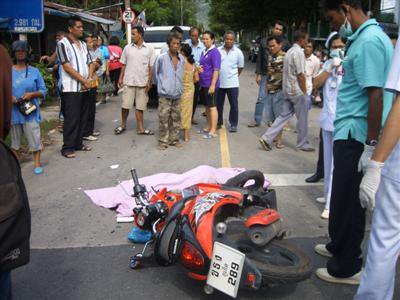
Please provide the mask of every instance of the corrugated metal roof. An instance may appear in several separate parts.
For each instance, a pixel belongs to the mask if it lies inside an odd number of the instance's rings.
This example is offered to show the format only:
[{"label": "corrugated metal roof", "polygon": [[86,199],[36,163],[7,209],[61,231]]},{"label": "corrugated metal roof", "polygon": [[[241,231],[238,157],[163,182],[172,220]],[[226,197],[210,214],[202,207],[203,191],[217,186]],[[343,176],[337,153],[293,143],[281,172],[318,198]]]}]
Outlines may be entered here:
[{"label": "corrugated metal roof", "polygon": [[66,17],[73,16],[73,15],[81,17],[83,20],[107,25],[112,25],[116,22],[115,21],[96,16],[92,14],[86,13],[84,12],[80,9],[69,7],[62,5],[46,1],[45,4],[45,12],[51,15],[54,15],[62,17]]},{"label": "corrugated metal roof", "polygon": [[83,19],[90,21],[93,21],[102,24],[108,25],[112,25],[116,22],[111,20],[99,17],[87,13],[79,12],[74,12],[76,13],[71,13],[78,16],[79,16]]}]

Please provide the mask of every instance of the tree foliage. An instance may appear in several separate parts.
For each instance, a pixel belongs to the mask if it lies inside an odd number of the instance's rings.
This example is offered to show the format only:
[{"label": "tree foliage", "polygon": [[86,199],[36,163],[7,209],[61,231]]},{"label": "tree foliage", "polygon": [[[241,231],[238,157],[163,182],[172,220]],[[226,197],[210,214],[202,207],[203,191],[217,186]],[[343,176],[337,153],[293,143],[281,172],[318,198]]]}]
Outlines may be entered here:
[{"label": "tree foliage", "polygon": [[[183,25],[196,25],[197,0],[135,0],[136,1],[131,0],[131,6],[139,12],[145,10],[146,14],[147,23],[157,25],[178,25],[181,21],[181,1],[182,1],[183,13]],[[114,3],[121,2],[116,0],[53,0],[52,2],[58,3],[63,5],[85,9],[90,9],[110,5]]]},{"label": "tree foliage", "polygon": [[210,0],[210,14],[211,28],[220,34],[225,30],[230,29],[238,31],[242,29],[246,29],[262,31],[266,29],[269,24],[278,19],[284,21],[287,25],[301,27],[305,21],[313,21],[318,17],[319,13],[318,6],[319,0],[300,1],[296,0],[226,0],[222,1],[216,0]]},{"label": "tree foliage", "polygon": [[[315,22],[324,18],[320,9],[321,0],[309,0],[305,1],[293,0],[209,0],[210,6],[210,27],[219,34],[226,30],[230,29],[238,31],[242,29],[256,30],[262,32],[267,28],[268,24],[272,24],[276,20],[282,20],[289,26],[294,28],[305,27],[308,22]],[[371,0],[371,7],[373,10],[379,7],[380,0]],[[368,0],[363,0],[364,7],[367,11],[369,2]]]},{"label": "tree foliage", "polygon": [[181,1],[182,1],[183,15],[183,25],[194,25],[197,23],[195,13],[196,15],[197,7],[195,0],[144,0],[140,3],[132,5],[136,10],[141,11],[145,9],[146,13],[147,23],[149,24],[153,23],[155,25],[179,25],[181,22]]}]

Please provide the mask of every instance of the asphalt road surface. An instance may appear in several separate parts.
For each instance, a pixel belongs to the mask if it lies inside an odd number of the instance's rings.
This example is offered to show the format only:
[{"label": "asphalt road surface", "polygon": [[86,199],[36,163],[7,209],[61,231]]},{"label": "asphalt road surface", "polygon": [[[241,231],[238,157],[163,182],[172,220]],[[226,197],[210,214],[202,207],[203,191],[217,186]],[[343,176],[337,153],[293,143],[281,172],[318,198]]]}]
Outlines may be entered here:
[{"label": "asphalt road surface", "polygon": [[[250,129],[246,125],[252,118],[258,89],[254,81],[254,65],[249,63],[241,76],[239,132],[233,134],[221,131],[218,138],[205,140],[195,132],[205,124],[205,119],[201,115],[202,107],[197,110],[196,118],[201,124],[192,129],[192,140],[181,149],[169,149],[163,152],[157,149],[157,136],[140,136],[136,134],[133,114],[129,116],[127,131],[118,137],[112,131],[119,123],[121,98],[115,96],[106,105],[98,105],[96,127],[102,134],[99,141],[91,143],[94,151],[87,153],[77,153],[77,159],[69,160],[60,155],[61,136],[56,132],[53,136],[54,144],[46,149],[43,155],[45,173],[40,176],[33,175],[31,162],[25,163],[22,168],[32,210],[31,263],[13,272],[14,299],[229,299],[218,291],[209,297],[203,293],[203,285],[188,278],[182,268],[175,266],[166,268],[151,264],[140,270],[131,270],[128,266],[129,257],[141,246],[131,244],[126,237],[133,224],[116,224],[115,212],[95,206],[83,192],[85,190],[113,186],[119,182],[130,178],[129,170],[134,166],[142,177],[161,172],[181,173],[200,165],[241,167],[262,170],[272,182],[277,192],[279,209],[290,232],[289,240],[305,251],[313,260],[315,268],[324,266],[327,260],[313,253],[313,247],[318,243],[327,241],[327,222],[319,218],[323,206],[314,200],[323,195],[322,183],[311,185],[304,183],[304,179],[315,170],[317,153],[296,152],[295,148],[296,132],[284,132],[285,149],[266,152],[261,149],[257,140],[267,126]],[[319,280],[313,275],[310,279],[296,285],[274,287],[255,292],[240,292],[238,298],[245,299],[352,299],[357,287],[328,284]],[[313,108],[310,114],[310,141],[318,148],[318,122],[319,108]],[[157,111],[151,108],[145,115],[145,127],[158,132]],[[400,291],[397,289],[395,298],[400,299]],[[291,128],[295,128],[295,120],[291,120]],[[110,165],[119,165],[118,169],[111,169]],[[228,102],[224,111],[228,112]]]}]

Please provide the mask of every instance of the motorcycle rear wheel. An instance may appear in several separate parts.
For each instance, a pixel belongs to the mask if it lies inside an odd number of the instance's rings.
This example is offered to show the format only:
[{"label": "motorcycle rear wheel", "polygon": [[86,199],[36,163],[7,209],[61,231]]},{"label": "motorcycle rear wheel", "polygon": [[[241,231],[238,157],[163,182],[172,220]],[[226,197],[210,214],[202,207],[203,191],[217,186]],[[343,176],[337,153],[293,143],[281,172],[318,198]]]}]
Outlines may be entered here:
[{"label": "motorcycle rear wheel", "polygon": [[240,246],[239,250],[245,253],[247,258],[258,268],[262,275],[264,286],[279,284],[279,285],[299,282],[307,279],[311,276],[313,267],[310,259],[301,251],[292,245],[285,241],[277,240],[273,240],[267,245],[261,248],[255,247],[248,242]]},{"label": "motorcycle rear wheel", "polygon": [[257,170],[247,170],[233,177],[226,181],[224,185],[228,186],[237,187],[243,188],[245,185],[249,180],[253,180],[254,182],[252,185],[246,186],[246,189],[250,191],[255,191],[262,190],[265,180],[264,174],[261,172]]}]

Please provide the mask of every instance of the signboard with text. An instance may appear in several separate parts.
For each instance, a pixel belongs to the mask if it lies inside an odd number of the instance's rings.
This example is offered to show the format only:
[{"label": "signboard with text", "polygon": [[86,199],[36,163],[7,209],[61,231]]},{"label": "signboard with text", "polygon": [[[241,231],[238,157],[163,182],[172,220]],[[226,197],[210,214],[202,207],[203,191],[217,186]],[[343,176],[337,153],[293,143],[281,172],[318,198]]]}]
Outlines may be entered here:
[{"label": "signboard with text", "polygon": [[8,31],[20,33],[38,33],[44,31],[44,0],[0,0],[0,19],[6,19],[8,23],[7,25],[2,27]]}]

